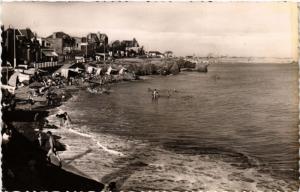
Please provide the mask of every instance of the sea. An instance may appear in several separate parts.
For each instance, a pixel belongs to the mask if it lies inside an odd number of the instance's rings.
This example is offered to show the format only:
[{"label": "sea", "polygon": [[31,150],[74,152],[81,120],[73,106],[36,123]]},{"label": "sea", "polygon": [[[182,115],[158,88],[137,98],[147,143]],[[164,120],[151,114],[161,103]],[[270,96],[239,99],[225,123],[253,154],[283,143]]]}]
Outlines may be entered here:
[{"label": "sea", "polygon": [[[291,191],[298,190],[298,150],[299,145],[298,140],[298,65],[292,64],[216,64],[209,66],[207,73],[189,72],[182,72],[178,75],[160,76],[150,76],[143,80],[113,84],[109,86],[110,94],[94,94],[83,90],[58,109],[62,111],[67,111],[72,120],[71,131],[91,140],[90,144],[100,149],[90,153],[109,154],[117,156],[105,166],[115,167],[101,176],[101,159],[97,158],[90,154],[89,162],[95,164],[94,169],[98,169],[100,181],[106,183],[115,181],[119,189],[137,191],[146,190],[174,190],[180,191],[193,190],[216,191],[233,190],[272,191],[276,190]],[[151,94],[153,89],[157,89],[160,96],[157,100],[153,100]]]}]

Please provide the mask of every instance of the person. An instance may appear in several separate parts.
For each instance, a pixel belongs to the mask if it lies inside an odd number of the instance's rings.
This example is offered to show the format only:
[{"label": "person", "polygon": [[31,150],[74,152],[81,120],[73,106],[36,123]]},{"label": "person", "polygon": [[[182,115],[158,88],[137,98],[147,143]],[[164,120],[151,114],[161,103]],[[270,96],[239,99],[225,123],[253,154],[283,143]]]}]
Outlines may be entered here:
[{"label": "person", "polygon": [[67,112],[65,112],[64,115],[64,124],[65,126],[69,126],[71,123],[71,119]]},{"label": "person", "polygon": [[39,112],[37,112],[36,114],[35,112],[34,119],[35,128],[40,129],[38,128],[42,127],[42,119]]},{"label": "person", "polygon": [[13,95],[11,99],[10,106],[11,111],[14,111],[16,107],[16,102],[15,95]]},{"label": "person", "polygon": [[62,114],[56,114],[56,117],[59,118],[60,124],[61,128],[62,127],[66,124],[65,123],[66,118],[64,113]]},{"label": "person", "polygon": [[39,113],[37,113],[39,112],[35,113],[34,118],[34,120],[36,123],[39,119]]},{"label": "person", "polygon": [[50,125],[49,126],[49,121],[46,119],[44,119],[43,124],[44,122],[43,127],[49,127]]},{"label": "person", "polygon": [[30,105],[30,110],[32,110],[32,106],[34,105],[34,101],[32,97],[31,92],[28,96],[28,102]]},{"label": "person", "polygon": [[158,99],[159,95],[158,91],[155,89],[154,90],[152,95],[153,99]]},{"label": "person", "polygon": [[2,110],[8,110],[10,106],[10,102],[9,104],[8,101],[3,99],[2,104]]},{"label": "person", "polygon": [[6,127],[4,130],[4,132],[2,136],[2,144],[8,144],[10,141],[12,136],[12,132],[10,128]]},{"label": "person", "polygon": [[110,182],[109,184],[105,184],[103,190],[101,191],[106,192],[116,192],[117,190],[116,182]]},{"label": "person", "polygon": [[50,106],[53,104],[51,93],[52,92],[47,92],[46,98],[47,100],[47,105]]},{"label": "person", "polygon": [[68,126],[71,124],[71,119],[67,112],[65,112],[61,114],[57,114],[56,117],[59,118],[60,122],[60,125],[61,127]]},{"label": "person", "polygon": [[39,147],[43,147],[44,143],[44,137],[43,132],[41,127],[40,127],[38,132],[37,133],[37,137],[39,138],[37,138],[39,146]]},{"label": "person", "polygon": [[62,94],[61,97],[61,99],[64,103],[65,99],[65,94]]},{"label": "person", "polygon": [[58,159],[59,163],[59,167],[63,166],[62,165],[61,159],[57,153],[55,145],[55,140],[53,136],[51,131],[48,131],[47,134],[49,138],[48,140],[50,148],[47,154],[47,159],[50,164],[51,162],[51,156],[53,156],[53,155]]}]

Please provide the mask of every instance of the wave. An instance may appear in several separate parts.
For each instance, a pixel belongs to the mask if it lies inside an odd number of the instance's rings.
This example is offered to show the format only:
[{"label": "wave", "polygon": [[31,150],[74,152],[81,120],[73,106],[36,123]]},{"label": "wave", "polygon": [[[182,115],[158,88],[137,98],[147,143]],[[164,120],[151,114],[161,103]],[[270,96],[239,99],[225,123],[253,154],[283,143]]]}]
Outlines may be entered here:
[{"label": "wave", "polygon": [[93,138],[93,136],[87,133],[83,133],[74,129],[70,128],[68,130],[73,133],[80,135],[84,137]]},{"label": "wave", "polygon": [[[154,189],[183,191],[184,190],[202,190],[223,191],[235,189],[239,191],[246,190],[254,191],[265,190],[292,190],[296,189],[296,182],[287,182],[283,180],[274,178],[267,172],[260,172],[260,165],[257,159],[248,156],[247,154],[227,149],[206,147],[186,146],[176,146],[169,143],[162,147],[149,145],[144,142],[139,142],[127,150],[120,152],[118,147],[114,146],[115,143],[125,145],[129,142],[136,142],[130,141],[114,136],[90,132],[88,127],[77,124],[73,124],[74,129],[61,128],[63,129],[91,140],[100,149],[114,156],[107,159],[100,159],[95,157],[93,161],[96,167],[91,168],[90,173],[95,172],[95,169],[100,170],[105,170],[108,175],[115,179],[117,183],[122,183],[122,190],[149,190]],[[116,162],[120,168],[119,170],[115,170]],[[89,166],[82,165],[86,171]],[[99,151],[94,151],[90,153],[99,153]],[[97,177],[105,177],[105,175],[101,175]],[[111,161],[111,158],[117,160]],[[121,152],[126,152],[126,155]]]},{"label": "wave", "polygon": [[216,147],[200,146],[191,142],[186,143],[182,141],[180,144],[176,141],[172,142],[167,142],[163,144],[163,148],[174,152],[178,154],[200,155],[208,155],[215,158],[221,158],[222,160],[237,164],[234,164],[242,167],[258,167],[265,166],[259,160],[247,154],[247,153],[235,150],[222,147]]},{"label": "wave", "polygon": [[126,156],[122,153],[111,149],[109,149],[103,145],[98,141],[97,140],[97,145],[103,149],[105,151],[111,154],[122,156]]},{"label": "wave", "polygon": [[74,129],[68,129],[70,132],[80,135],[84,137],[90,138],[94,141],[96,142],[97,146],[98,146],[105,151],[111,154],[121,156],[125,156],[124,154],[118,151],[110,149],[105,146],[98,141],[95,136],[90,133],[84,133]]}]

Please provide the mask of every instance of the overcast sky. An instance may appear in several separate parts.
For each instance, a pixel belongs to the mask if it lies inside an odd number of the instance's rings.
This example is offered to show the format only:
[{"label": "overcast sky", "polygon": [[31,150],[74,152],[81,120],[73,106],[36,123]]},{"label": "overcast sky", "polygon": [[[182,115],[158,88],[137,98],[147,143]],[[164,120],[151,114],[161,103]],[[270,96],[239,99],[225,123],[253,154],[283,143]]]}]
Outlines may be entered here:
[{"label": "overcast sky", "polygon": [[116,40],[132,39],[134,37],[148,50],[158,50],[163,52],[167,50],[171,50],[177,55],[196,54],[194,55],[204,56],[210,53],[217,55],[240,56],[269,57],[281,57],[296,58],[297,50],[297,7],[296,3],[202,3],[166,3],[143,3],[139,2],[123,3],[102,3],[86,3],[78,2],[68,3],[14,2],[14,3],[2,3],[2,23],[7,27],[9,24],[18,28],[22,28],[29,27],[40,36],[45,37],[56,31],[63,31],[74,36],[83,36],[90,32],[101,32],[106,33],[109,37],[109,41]]}]

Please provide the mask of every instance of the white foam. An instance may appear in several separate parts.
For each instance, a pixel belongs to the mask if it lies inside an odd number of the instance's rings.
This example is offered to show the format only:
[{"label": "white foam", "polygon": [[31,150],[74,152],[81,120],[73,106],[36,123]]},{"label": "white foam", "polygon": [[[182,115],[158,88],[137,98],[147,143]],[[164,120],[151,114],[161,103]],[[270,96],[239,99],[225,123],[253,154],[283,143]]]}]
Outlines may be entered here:
[{"label": "white foam", "polygon": [[85,137],[92,138],[93,136],[86,133],[83,133],[73,129],[67,129],[71,132]]},{"label": "white foam", "polygon": [[79,131],[73,129],[69,129],[69,131],[82,136],[93,139],[96,142],[97,146],[98,146],[104,150],[105,151],[111,154],[120,156],[124,156],[124,154],[115,150],[109,149],[105,146],[95,139],[95,137],[89,134],[85,133],[83,133]]},{"label": "white foam", "polygon": [[98,146],[102,148],[103,150],[111,154],[120,156],[124,156],[124,154],[120,152],[113,150],[109,149],[101,144],[99,141],[96,141]]}]

